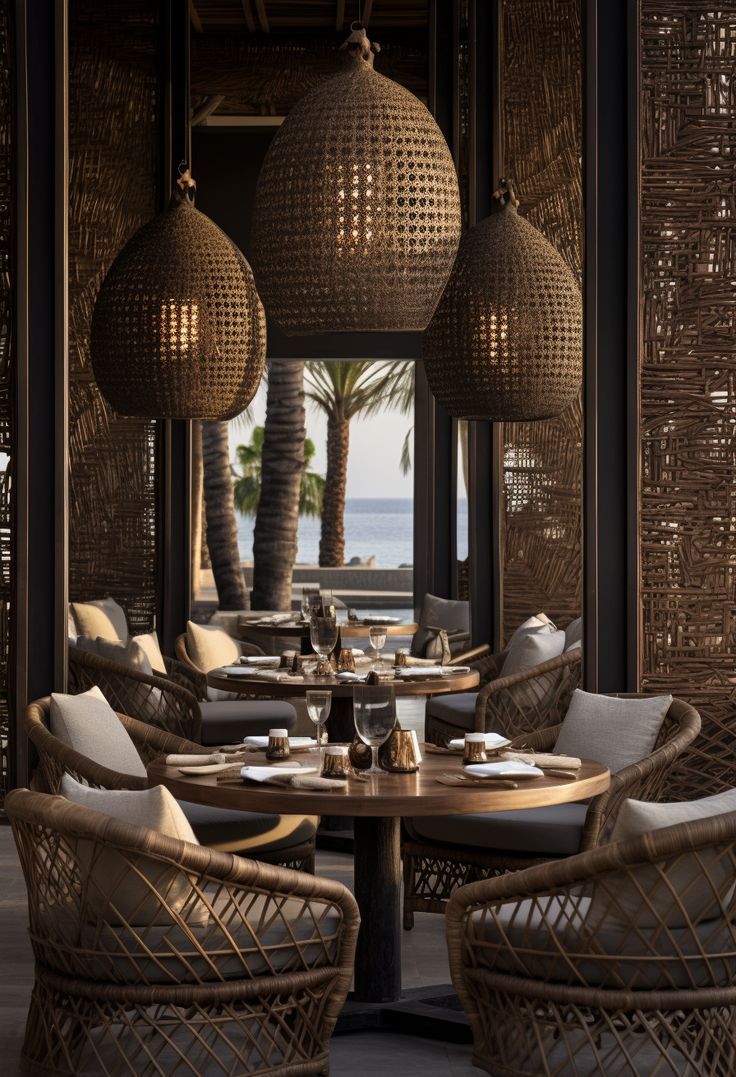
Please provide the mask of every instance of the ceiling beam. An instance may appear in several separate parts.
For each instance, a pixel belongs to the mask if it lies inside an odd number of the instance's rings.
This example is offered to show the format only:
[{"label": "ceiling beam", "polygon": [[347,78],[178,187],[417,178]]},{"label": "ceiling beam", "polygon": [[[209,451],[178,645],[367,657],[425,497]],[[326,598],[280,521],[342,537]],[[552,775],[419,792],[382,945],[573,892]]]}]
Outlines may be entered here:
[{"label": "ceiling beam", "polygon": [[242,5],[244,17],[249,31],[251,33],[256,33],[256,23],[251,2],[251,0],[242,0]]},{"label": "ceiling beam", "polygon": [[260,30],[264,33],[270,33],[270,28],[268,18],[266,12],[264,0],[255,0],[255,4]]},{"label": "ceiling beam", "polygon": [[201,34],[203,33],[203,26],[195,5],[194,0],[189,0],[190,21],[196,33]]},{"label": "ceiling beam", "polygon": [[224,95],[213,95],[205,100],[205,102],[196,109],[191,118],[191,126],[197,126],[205,122],[217,109],[225,99]]},{"label": "ceiling beam", "polygon": [[345,14],[345,0],[337,0],[337,6],[335,28],[338,33],[342,31],[343,29]]}]

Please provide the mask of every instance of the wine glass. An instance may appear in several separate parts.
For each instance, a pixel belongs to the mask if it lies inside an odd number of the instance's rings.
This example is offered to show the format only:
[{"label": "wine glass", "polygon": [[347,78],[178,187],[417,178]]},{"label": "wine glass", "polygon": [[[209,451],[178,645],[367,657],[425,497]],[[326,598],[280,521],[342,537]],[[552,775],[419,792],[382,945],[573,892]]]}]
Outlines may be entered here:
[{"label": "wine glass", "polygon": [[369,630],[369,639],[374,652],[374,668],[380,668],[381,664],[381,651],[386,641],[387,631],[385,626],[372,626]]},{"label": "wine glass", "polygon": [[369,774],[383,773],[378,764],[378,749],[389,738],[396,724],[396,707],[395,690],[393,684],[367,685],[355,684],[353,698],[354,719],[356,731],[361,740],[371,748],[372,758],[371,767],[364,773]]},{"label": "wine glass", "polygon": [[319,589],[308,587],[303,587],[301,597],[301,613],[304,621],[309,622],[314,611],[318,610],[321,604],[321,598]]},{"label": "wine glass", "polygon": [[328,690],[311,690],[306,692],[306,703],[308,715],[317,727],[317,749],[320,761],[322,757],[323,728],[330,713],[332,693]]},{"label": "wine glass", "polygon": [[313,615],[310,622],[310,638],[312,647],[319,657],[322,664],[327,662],[336,645],[338,636],[338,629],[335,617],[325,617]]}]

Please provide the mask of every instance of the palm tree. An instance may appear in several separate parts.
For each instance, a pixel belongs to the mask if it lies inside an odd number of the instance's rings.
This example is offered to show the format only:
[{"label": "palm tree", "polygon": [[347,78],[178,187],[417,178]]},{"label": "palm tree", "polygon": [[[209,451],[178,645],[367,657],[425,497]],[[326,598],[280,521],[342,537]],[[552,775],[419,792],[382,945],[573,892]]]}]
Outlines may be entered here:
[{"label": "palm tree", "polygon": [[290,610],[291,606],[292,574],[297,552],[297,535],[301,484],[305,463],[305,419],[303,373],[304,363],[296,361],[280,361],[269,364],[265,429],[261,461],[261,488],[254,530],[253,553],[254,557],[252,607],[256,609]]},{"label": "palm tree", "polygon": [[229,431],[227,422],[205,421],[202,426],[203,481],[207,531],[207,543],[218,596],[219,607],[223,610],[241,610],[247,608],[247,594],[239,554],[237,538],[237,527],[232,498],[232,471],[229,453]]},{"label": "palm tree", "polygon": [[[235,507],[243,515],[256,515],[261,492],[261,472],[262,454],[265,431],[264,426],[256,426],[253,430],[250,444],[238,446],[236,450],[237,463],[239,471],[235,471],[234,494]],[[321,515],[325,480],[320,474],[308,470],[316,452],[312,439],[306,438],[304,444],[305,469],[302,475],[299,504],[299,515],[317,517]]]},{"label": "palm tree", "polygon": [[326,414],[327,422],[327,462],[318,565],[322,567],[340,567],[344,562],[344,518],[349,448],[349,429],[351,420],[358,415],[367,417],[382,410],[395,409],[405,414],[412,408],[414,393],[414,375],[413,364],[401,361],[382,362],[374,361],[320,361],[308,363],[305,396]]}]

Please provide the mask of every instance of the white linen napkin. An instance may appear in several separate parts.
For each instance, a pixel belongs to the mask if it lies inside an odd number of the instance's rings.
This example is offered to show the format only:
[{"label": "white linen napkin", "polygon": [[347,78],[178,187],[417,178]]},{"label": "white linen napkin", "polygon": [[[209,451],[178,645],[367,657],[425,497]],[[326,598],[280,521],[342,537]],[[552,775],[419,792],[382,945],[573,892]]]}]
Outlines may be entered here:
[{"label": "white linen napkin", "polygon": [[348,671],[337,674],[337,680],[344,683],[363,682],[366,680],[367,674],[360,674]]},{"label": "white linen napkin", "polygon": [[[511,743],[509,739],[495,733],[485,733],[485,748],[493,750],[503,747]],[[455,749],[464,749],[465,737],[452,739],[448,743],[448,747]]]},{"label": "white linen napkin", "polygon": [[281,661],[280,656],[256,655],[243,655],[240,659],[240,664],[254,667],[271,668],[277,668]]},{"label": "white linen napkin", "polygon": [[399,676],[403,679],[420,679],[432,677],[439,677],[443,676],[445,667],[438,665],[431,665],[418,668],[400,667]]},{"label": "white linen napkin", "polygon": [[318,773],[318,767],[303,767],[243,766],[240,772],[241,778],[261,783],[289,784],[293,776],[301,776]]},{"label": "white linen napkin", "polygon": [[167,766],[185,766],[189,767],[198,766],[208,766],[214,764],[221,764],[227,762],[227,755],[215,752],[210,754],[170,754],[165,757],[165,762]]},{"label": "white linen napkin", "polygon": [[[265,735],[252,735],[245,737],[243,743],[249,747],[260,748],[267,748],[269,737]],[[302,737],[289,737],[289,744],[291,748],[310,747],[317,747],[317,742],[316,738]]]},{"label": "white linen napkin", "polygon": [[540,768],[519,762],[511,762],[500,761],[468,765],[463,767],[463,772],[472,777],[482,777],[527,778],[543,777],[544,773]]}]

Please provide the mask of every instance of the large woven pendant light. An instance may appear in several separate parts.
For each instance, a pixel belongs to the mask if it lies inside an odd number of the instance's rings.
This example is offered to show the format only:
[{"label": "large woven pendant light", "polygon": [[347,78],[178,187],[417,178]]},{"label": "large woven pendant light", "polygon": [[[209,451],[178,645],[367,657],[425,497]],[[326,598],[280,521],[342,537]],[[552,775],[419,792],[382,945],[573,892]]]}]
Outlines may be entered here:
[{"label": "large woven pendant light", "polygon": [[445,139],[427,108],[409,91],[373,70],[373,50],[363,27],[355,22],[345,47],[345,69],[310,92],[294,107],[274,138],[262,166],[255,197],[253,267],[267,313],[288,335],[324,332],[388,330],[421,330],[426,327],[447,281],[460,238],[460,202],[456,172]]},{"label": "large woven pendant light", "polygon": [[457,419],[500,421],[544,420],[558,415],[576,398],[582,379],[582,304],[579,286],[570,268],[543,235],[516,212],[518,204],[510,185],[501,180],[496,211],[464,234],[450,280],[422,342],[428,384],[437,400]]},{"label": "large woven pendant light", "polygon": [[265,317],[248,262],[235,245],[209,218],[193,207],[194,184],[187,171],[178,179],[169,209],[141,228],[123,248],[108,271],[97,298],[91,326],[91,354],[94,376],[102,394],[115,411],[126,416],[225,420],[239,415],[254,397],[264,369],[266,342]]}]

